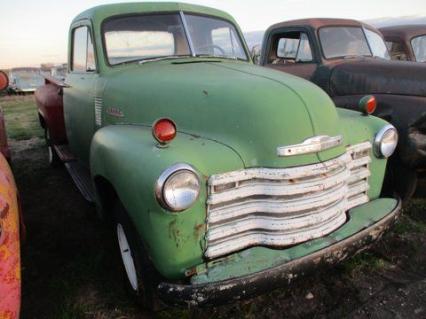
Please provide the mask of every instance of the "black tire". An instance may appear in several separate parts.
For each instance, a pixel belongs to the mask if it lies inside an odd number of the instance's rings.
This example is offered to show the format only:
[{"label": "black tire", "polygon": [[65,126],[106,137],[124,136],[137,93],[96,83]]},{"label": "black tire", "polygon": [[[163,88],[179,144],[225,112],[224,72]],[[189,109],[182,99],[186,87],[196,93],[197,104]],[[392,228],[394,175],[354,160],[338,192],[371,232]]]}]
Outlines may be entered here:
[{"label": "black tire", "polygon": [[382,194],[389,196],[391,195],[400,197],[405,205],[413,196],[416,190],[418,180],[417,173],[415,170],[404,165],[397,159],[391,159],[388,163],[383,190]]},{"label": "black tire", "polygon": [[46,127],[44,131],[45,138],[47,149],[48,147],[48,161],[50,166],[54,167],[58,167],[62,163],[57,153],[56,152],[52,142],[50,138],[50,133],[48,128]]},{"label": "black tire", "polygon": [[[151,311],[157,309],[157,300],[154,288],[157,282],[157,276],[155,270],[146,255],[145,250],[134,226],[120,201],[117,201],[114,206],[114,212],[113,229],[117,247],[121,261],[122,269],[125,284],[127,290],[135,300],[143,309]],[[126,252],[120,244],[118,227],[122,227],[130,250],[127,254],[131,255],[136,275],[136,282],[132,283],[124,260],[125,258]]]}]

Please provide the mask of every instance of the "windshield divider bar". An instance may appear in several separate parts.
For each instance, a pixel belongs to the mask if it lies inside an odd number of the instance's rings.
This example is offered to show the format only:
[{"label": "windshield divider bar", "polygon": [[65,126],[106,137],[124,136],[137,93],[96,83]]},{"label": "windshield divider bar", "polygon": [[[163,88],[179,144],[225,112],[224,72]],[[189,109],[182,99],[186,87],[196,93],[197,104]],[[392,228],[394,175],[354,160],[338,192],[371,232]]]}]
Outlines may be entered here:
[{"label": "windshield divider bar", "polygon": [[362,24],[361,28],[364,35],[365,39],[367,43],[367,45],[370,51],[371,55],[371,57],[374,57],[374,53],[371,46],[368,38],[367,35],[365,27]]},{"label": "windshield divider bar", "polygon": [[194,47],[191,36],[190,35],[189,30],[186,19],[185,15],[182,10],[181,12],[180,10],[180,16],[182,21],[185,34],[188,40],[188,42],[192,57],[196,57],[196,55]]}]

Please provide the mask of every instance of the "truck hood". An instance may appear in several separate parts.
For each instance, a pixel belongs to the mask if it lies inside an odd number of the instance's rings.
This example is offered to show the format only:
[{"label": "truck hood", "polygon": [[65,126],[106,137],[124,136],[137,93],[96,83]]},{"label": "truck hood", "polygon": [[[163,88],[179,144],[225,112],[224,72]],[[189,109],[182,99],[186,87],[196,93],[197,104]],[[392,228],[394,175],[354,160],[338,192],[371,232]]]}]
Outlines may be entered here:
[{"label": "truck hood", "polygon": [[327,65],[331,73],[330,78],[330,94],[333,96],[356,95],[361,94],[388,94],[418,96],[426,96],[426,64],[416,63],[417,62],[390,61],[372,58],[362,58],[364,59],[345,60]]},{"label": "truck hood", "polygon": [[118,120],[105,113],[105,124],[121,123],[151,125],[159,117],[166,117],[175,121],[179,133],[191,135],[195,138],[207,138],[228,146],[238,154],[246,167],[286,167],[310,164],[337,156],[344,152],[343,146],[317,154],[312,154],[283,157],[277,156],[277,147],[298,144],[311,137],[319,135],[337,136],[341,134],[337,113],[333,103],[323,91],[307,81],[290,75],[245,63],[231,62],[188,60],[154,62],[127,68],[116,71],[107,79],[103,92],[105,104],[103,109],[116,108],[121,110],[123,117]]}]

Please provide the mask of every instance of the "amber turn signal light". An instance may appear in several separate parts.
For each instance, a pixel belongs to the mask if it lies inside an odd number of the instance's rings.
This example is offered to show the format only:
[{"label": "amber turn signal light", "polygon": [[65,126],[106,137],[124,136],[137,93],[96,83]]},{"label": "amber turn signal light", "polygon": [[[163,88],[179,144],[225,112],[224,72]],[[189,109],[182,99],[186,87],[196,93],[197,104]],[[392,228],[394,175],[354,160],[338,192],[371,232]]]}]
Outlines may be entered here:
[{"label": "amber turn signal light", "polygon": [[372,95],[367,95],[360,99],[359,104],[359,108],[362,113],[366,115],[368,115],[372,114],[376,110],[377,104],[376,98]]},{"label": "amber turn signal light", "polygon": [[160,144],[164,145],[168,143],[175,138],[176,134],[176,127],[175,123],[171,120],[166,118],[163,118],[158,120],[153,124],[152,128],[152,132],[153,136]]}]

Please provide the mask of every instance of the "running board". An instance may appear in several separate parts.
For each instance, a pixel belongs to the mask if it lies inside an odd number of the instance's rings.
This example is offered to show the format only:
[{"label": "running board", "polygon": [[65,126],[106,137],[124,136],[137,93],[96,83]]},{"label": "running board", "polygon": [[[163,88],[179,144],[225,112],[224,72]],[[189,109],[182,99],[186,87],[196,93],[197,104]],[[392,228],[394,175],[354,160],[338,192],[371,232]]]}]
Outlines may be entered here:
[{"label": "running board", "polygon": [[65,163],[73,161],[77,160],[76,159],[69,148],[70,147],[66,144],[61,144],[63,145],[53,145],[54,149],[56,152],[61,161]]},{"label": "running board", "polygon": [[69,162],[63,163],[71,176],[75,184],[85,199],[89,202],[94,203],[95,201],[95,192],[92,183],[89,170],[80,164],[76,161],[71,161]]}]

